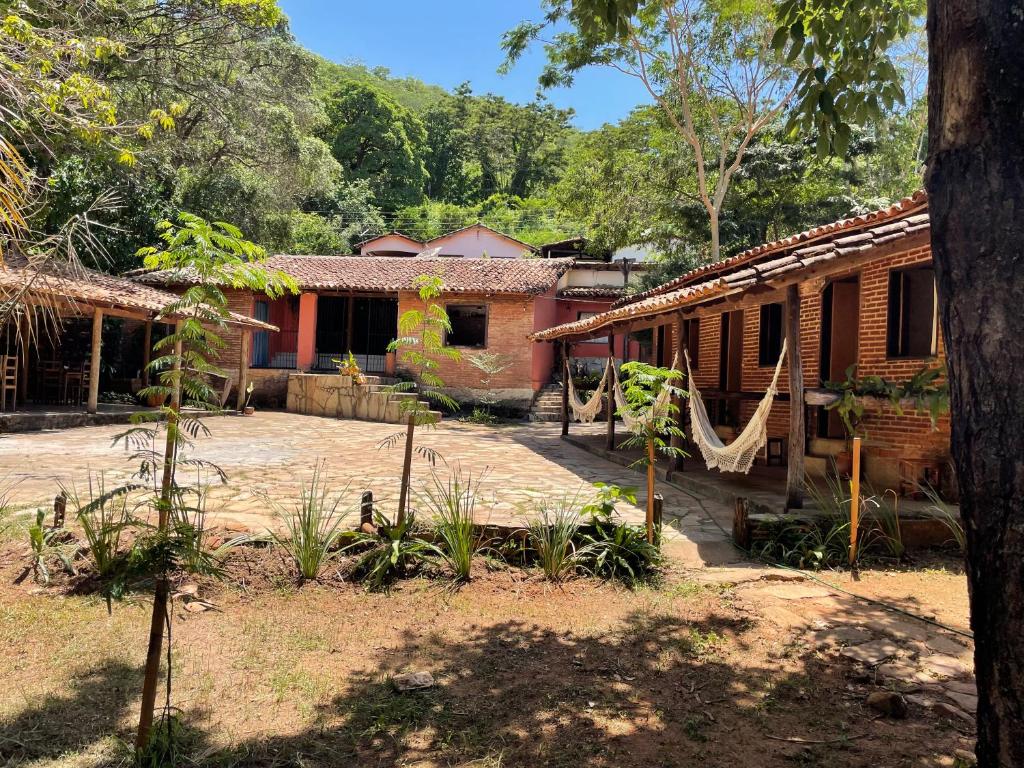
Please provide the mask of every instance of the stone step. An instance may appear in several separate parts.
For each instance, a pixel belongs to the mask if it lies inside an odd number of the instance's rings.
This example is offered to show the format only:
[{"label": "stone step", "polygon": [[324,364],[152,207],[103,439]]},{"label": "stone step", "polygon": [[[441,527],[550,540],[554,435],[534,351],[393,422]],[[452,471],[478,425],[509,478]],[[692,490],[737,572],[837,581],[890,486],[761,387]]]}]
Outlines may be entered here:
[{"label": "stone step", "polygon": [[560,414],[536,413],[532,413],[528,415],[531,422],[560,422]]}]

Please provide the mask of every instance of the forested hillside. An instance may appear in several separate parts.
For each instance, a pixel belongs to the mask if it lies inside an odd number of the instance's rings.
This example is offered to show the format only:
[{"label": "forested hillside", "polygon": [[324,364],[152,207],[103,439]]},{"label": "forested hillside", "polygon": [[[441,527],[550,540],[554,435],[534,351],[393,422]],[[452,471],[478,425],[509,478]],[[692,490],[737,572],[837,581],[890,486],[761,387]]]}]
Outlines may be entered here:
[{"label": "forested hillside", "polygon": [[[33,99],[14,106],[3,119],[4,135],[28,162],[37,199],[32,222],[40,233],[56,233],[77,217],[91,222],[90,247],[75,250],[86,261],[115,272],[137,266],[136,249],[153,241],[155,221],[181,210],[233,223],[269,251],[339,254],[369,235],[395,228],[423,239],[479,220],[534,244],[584,233],[606,248],[647,242],[666,255],[656,277],[667,277],[708,256],[708,227],[695,191],[692,150],[655,107],[640,106],[623,121],[586,134],[572,127],[573,114],[539,98],[530,104],[513,104],[498,96],[473,92],[469,81],[451,92],[411,77],[395,78],[385,69],[329,62],[303,49],[291,36],[286,19],[272,0],[206,0],[178,14],[175,3],[129,0],[116,6],[93,3],[88,14],[76,13],[57,0],[37,0],[10,10],[1,65],[8,75],[36,74],[21,83]],[[720,227],[723,254],[902,196],[917,187],[924,146],[922,103],[911,103],[864,122],[838,157],[819,158],[813,138],[785,131],[782,117],[752,140],[722,204]],[[77,59],[55,56],[60,45],[92,50]],[[922,63],[910,50],[906,58],[908,74]]]}]

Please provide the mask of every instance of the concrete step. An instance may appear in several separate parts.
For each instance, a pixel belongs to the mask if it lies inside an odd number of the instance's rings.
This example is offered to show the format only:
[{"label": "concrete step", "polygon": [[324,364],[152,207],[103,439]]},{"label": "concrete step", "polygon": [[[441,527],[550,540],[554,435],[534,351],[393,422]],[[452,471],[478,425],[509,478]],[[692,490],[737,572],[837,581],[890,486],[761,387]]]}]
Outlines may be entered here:
[{"label": "concrete step", "polygon": [[560,414],[538,413],[531,413],[529,416],[529,421],[533,422],[556,423],[560,421]]}]

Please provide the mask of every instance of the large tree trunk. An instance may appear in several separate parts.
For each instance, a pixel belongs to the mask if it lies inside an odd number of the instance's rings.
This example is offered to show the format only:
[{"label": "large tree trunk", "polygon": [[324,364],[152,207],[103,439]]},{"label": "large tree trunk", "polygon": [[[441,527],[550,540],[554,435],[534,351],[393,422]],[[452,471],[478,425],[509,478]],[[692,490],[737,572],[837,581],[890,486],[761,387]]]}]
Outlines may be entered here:
[{"label": "large tree trunk", "polygon": [[1005,0],[929,0],[929,198],[932,244],[938,282],[942,330],[947,347],[952,403],[952,447],[961,495],[961,510],[967,537],[967,563],[979,701],[977,754],[981,768],[1024,765],[1024,419],[1020,410],[1024,404],[1024,55],[1024,32],[1019,5]]}]

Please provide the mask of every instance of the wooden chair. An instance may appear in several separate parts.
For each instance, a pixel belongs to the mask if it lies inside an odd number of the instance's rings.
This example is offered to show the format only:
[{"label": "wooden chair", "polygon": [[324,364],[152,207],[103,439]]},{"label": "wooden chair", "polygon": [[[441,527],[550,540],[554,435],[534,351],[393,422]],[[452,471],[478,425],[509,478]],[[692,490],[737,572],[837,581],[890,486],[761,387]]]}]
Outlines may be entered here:
[{"label": "wooden chair", "polygon": [[0,357],[0,411],[6,411],[7,395],[9,391],[11,395],[11,410],[16,410],[18,373],[18,357],[15,355],[5,355]]},{"label": "wooden chair", "polygon": [[38,375],[38,381],[40,400],[45,403],[52,404],[59,404],[63,396],[63,387],[64,371],[63,364],[59,361],[44,361],[39,364]]},{"label": "wooden chair", "polygon": [[88,377],[89,373],[86,364],[82,363],[76,368],[70,368],[64,373],[63,404],[77,405],[81,404],[88,389]]}]

